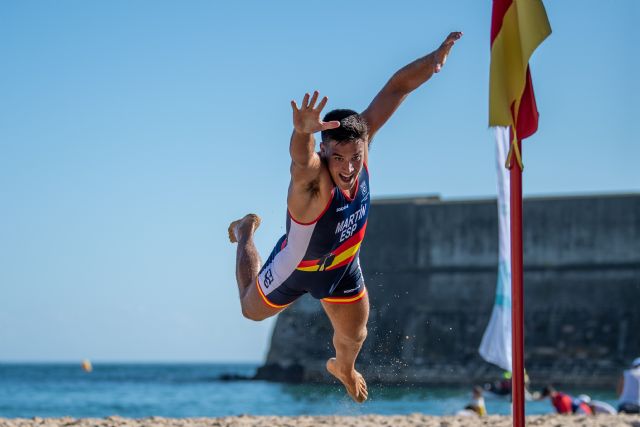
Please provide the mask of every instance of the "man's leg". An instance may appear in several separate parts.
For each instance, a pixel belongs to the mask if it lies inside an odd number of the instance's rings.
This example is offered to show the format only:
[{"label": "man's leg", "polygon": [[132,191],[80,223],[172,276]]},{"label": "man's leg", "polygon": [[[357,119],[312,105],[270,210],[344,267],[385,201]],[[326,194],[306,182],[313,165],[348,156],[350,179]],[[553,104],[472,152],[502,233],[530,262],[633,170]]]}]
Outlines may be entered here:
[{"label": "man's leg", "polygon": [[369,313],[369,304],[368,295],[354,303],[344,304],[327,303],[323,301],[322,305],[330,320],[334,329],[333,342],[337,356],[328,360],[326,366],[327,370],[345,385],[348,393],[355,401],[360,403],[367,399],[368,393],[366,383],[361,374],[355,370],[355,362],[367,334],[366,325]]},{"label": "man's leg", "polygon": [[274,308],[267,305],[259,294],[256,285],[257,276],[261,267],[261,260],[254,243],[253,236],[261,221],[257,215],[253,214],[249,214],[242,218],[231,223],[228,229],[230,242],[238,244],[237,248],[236,267],[236,278],[240,297],[242,312],[247,319],[259,321],[272,316],[283,310],[281,308]]}]

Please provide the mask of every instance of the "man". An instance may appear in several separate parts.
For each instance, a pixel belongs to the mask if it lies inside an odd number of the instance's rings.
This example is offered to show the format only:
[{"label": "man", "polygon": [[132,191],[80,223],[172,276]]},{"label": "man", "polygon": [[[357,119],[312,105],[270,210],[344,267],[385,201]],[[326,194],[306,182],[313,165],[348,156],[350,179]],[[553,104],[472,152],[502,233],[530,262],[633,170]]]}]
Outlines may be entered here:
[{"label": "man", "polygon": [[574,414],[593,415],[593,412],[586,402],[579,399],[573,399],[570,395],[557,391],[551,386],[546,386],[541,395],[541,398],[549,397],[553,406],[558,414]]},{"label": "man", "polygon": [[[365,232],[369,208],[368,153],[373,137],[409,94],[442,69],[451,48],[463,33],[455,32],[449,35],[437,50],[407,65],[395,73],[361,115],[349,110],[333,110],[321,120],[320,115],[328,100],[325,96],[318,103],[319,93],[306,94],[300,106],[291,100],[294,128],[290,143],[291,167],[287,203],[287,233],[279,240],[263,267],[252,237],[261,219],[253,213],[231,223],[228,230],[231,242],[237,242],[236,276],[243,315],[249,319],[258,321],[273,316],[307,292],[320,301],[334,328],[333,343],[337,354],[326,362],[326,370],[344,384],[349,395],[357,402],[363,402],[368,396],[366,381],[355,369],[355,361],[367,334],[366,324],[369,312],[369,303],[358,258],[359,250]],[[316,152],[313,134],[321,131],[320,152]]]},{"label": "man", "polygon": [[640,356],[632,362],[630,369],[624,371],[618,383],[617,392],[619,399],[619,404],[618,411],[622,413],[639,414],[640,412]]}]

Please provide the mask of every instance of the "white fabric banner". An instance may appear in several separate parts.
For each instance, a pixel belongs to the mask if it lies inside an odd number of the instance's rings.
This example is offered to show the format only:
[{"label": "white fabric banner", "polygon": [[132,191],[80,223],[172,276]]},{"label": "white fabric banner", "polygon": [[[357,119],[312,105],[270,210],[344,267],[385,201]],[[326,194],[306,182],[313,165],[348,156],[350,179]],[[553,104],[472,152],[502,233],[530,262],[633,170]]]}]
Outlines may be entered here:
[{"label": "white fabric banner", "polygon": [[496,139],[496,159],[498,191],[497,203],[498,209],[499,253],[498,275],[495,301],[491,317],[483,336],[479,351],[480,355],[487,361],[496,365],[507,371],[512,372],[512,339],[511,310],[511,264],[510,225],[510,185],[509,170],[505,168],[505,164],[510,142],[509,127],[495,127]]}]

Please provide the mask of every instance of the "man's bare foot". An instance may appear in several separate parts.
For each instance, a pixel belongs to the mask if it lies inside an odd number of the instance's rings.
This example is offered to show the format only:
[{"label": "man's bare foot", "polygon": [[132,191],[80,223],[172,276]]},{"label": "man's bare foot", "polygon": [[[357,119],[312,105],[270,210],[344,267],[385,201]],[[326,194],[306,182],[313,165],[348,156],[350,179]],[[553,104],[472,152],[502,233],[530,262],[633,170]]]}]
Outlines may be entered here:
[{"label": "man's bare foot", "polygon": [[259,226],[261,222],[260,217],[255,214],[250,213],[238,220],[234,221],[229,225],[228,230],[229,238],[230,242],[234,243],[238,242],[240,236],[246,233],[253,233]]},{"label": "man's bare foot", "polygon": [[358,403],[362,403],[368,398],[368,392],[366,382],[360,373],[355,370],[351,370],[351,372],[343,373],[338,367],[335,358],[330,358],[326,363],[326,370],[330,373],[341,382],[342,382],[346,389],[348,394],[352,397],[352,399]]}]

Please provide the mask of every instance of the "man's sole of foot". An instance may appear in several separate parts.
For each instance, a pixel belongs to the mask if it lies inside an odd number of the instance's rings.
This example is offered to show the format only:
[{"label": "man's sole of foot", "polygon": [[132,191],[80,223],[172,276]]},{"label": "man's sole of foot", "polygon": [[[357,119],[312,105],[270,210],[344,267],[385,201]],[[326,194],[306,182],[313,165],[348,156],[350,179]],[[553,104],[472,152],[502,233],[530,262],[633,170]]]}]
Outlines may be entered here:
[{"label": "man's sole of foot", "polygon": [[357,403],[363,403],[368,397],[368,392],[365,380],[364,379],[361,374],[355,371],[356,379],[354,384],[351,384],[350,379],[338,373],[338,369],[335,367],[336,359],[331,357],[326,364],[327,371],[340,381],[344,385],[349,396]]},{"label": "man's sole of foot", "polygon": [[245,221],[249,221],[254,223],[254,232],[258,228],[261,222],[260,217],[255,214],[247,214],[242,218],[232,222],[231,223],[228,228],[229,239],[231,243],[237,243],[237,238],[236,234],[238,229]]}]

